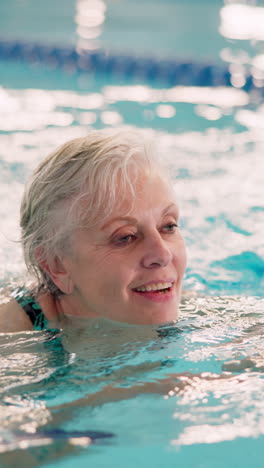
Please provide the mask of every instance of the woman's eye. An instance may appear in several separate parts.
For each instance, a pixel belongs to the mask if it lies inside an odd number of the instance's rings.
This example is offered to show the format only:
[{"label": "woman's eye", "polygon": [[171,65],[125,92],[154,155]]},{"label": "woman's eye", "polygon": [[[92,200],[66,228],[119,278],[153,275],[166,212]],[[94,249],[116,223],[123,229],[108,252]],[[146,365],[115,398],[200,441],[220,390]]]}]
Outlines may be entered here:
[{"label": "woman's eye", "polygon": [[164,231],[168,233],[174,233],[178,227],[179,226],[175,223],[169,223],[165,225],[162,229]]},{"label": "woman's eye", "polygon": [[117,245],[123,246],[121,245],[128,245],[132,243],[136,238],[136,236],[132,234],[127,234],[129,235],[126,235],[119,237],[113,241]]}]

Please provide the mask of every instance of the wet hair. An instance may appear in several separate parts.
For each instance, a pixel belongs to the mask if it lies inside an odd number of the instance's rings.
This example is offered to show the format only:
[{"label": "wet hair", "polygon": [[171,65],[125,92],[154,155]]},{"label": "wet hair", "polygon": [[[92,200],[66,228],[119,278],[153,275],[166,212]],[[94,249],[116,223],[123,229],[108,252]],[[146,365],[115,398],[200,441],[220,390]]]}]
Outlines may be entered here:
[{"label": "wet hair", "polygon": [[158,158],[152,158],[154,154],[150,138],[141,131],[122,129],[105,129],[92,132],[85,137],[72,140],[61,146],[43,160],[35,170],[25,190],[21,205],[20,220],[22,243],[26,265],[30,273],[37,278],[39,289],[47,290],[55,296],[61,293],[44,269],[40,266],[41,260],[48,264],[50,260],[61,256],[65,251],[70,252],[72,235],[77,228],[88,228],[98,223],[102,223],[129,193],[131,200],[135,199],[135,182],[138,174],[142,172],[149,174],[159,163]]}]

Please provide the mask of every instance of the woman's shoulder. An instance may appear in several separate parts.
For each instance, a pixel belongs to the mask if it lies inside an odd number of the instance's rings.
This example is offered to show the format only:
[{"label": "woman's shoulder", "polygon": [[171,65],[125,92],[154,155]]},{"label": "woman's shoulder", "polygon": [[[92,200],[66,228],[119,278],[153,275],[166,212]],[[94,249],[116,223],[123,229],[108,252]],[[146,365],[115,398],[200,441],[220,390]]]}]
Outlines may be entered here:
[{"label": "woman's shoulder", "polygon": [[40,306],[35,299],[33,292],[33,289],[25,286],[13,286],[11,287],[7,287],[0,292],[0,332],[6,333],[9,332],[15,332],[36,329],[36,325],[39,321],[43,322],[44,316]]},{"label": "woman's shoulder", "polygon": [[30,319],[27,315],[23,309],[14,298],[6,296],[2,302],[0,299],[0,333],[7,333],[32,330],[33,329],[33,325]]}]

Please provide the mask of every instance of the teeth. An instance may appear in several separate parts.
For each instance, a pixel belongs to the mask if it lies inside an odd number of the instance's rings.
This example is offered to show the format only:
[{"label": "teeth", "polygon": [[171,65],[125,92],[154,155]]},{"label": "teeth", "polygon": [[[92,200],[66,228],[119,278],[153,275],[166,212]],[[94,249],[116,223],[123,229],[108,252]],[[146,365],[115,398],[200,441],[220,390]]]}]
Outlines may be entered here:
[{"label": "teeth", "polygon": [[158,283],[146,286],[147,287],[142,286],[142,287],[135,288],[136,291],[141,292],[147,292],[161,290],[166,289],[171,287],[173,283],[171,282],[165,282],[163,283]]}]

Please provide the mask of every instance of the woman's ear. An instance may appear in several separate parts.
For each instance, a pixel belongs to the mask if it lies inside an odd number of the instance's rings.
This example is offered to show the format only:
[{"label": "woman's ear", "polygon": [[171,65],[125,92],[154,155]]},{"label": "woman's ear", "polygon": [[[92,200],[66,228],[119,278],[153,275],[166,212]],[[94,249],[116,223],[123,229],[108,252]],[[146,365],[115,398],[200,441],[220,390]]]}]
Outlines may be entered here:
[{"label": "woman's ear", "polygon": [[63,293],[67,294],[71,294],[74,289],[74,284],[71,278],[70,273],[63,263],[62,259],[57,256],[54,259],[48,260],[44,257],[43,252],[40,251],[40,248],[38,248],[35,254],[39,264],[43,270],[47,273],[54,283]]}]

